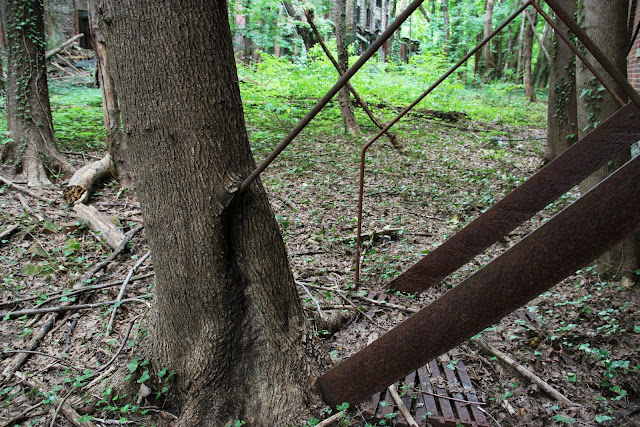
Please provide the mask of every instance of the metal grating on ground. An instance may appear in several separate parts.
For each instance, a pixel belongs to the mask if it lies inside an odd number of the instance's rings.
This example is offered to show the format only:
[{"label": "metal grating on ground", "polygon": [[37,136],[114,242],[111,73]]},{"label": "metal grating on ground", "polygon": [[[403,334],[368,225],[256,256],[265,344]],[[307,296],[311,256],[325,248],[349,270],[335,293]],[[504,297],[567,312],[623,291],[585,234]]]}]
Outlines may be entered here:
[{"label": "metal grating on ground", "polygon": [[[489,426],[484,414],[475,403],[480,403],[466,371],[464,364],[459,360],[455,366],[443,360],[433,360],[423,367],[407,376],[404,380],[395,384],[403,402],[419,425],[424,426],[428,425],[453,427],[460,426]],[[387,390],[373,396],[363,404],[365,417],[369,423],[377,423],[383,419],[387,425],[400,427],[409,425],[405,419],[399,412],[398,408]]]}]

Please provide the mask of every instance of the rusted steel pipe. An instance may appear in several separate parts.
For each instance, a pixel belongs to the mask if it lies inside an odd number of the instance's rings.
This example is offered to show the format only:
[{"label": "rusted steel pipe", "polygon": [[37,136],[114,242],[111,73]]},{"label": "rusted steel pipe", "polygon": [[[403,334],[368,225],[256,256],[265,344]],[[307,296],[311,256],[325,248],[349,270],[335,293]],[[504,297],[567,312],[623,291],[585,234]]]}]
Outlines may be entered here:
[{"label": "rusted steel pipe", "polygon": [[319,378],[317,384],[326,402],[333,406],[346,402],[357,404],[438,356],[495,323],[509,313],[522,306],[614,246],[640,227],[640,155],[630,161],[601,183],[506,252],[431,304]]},{"label": "rusted steel pipe", "polygon": [[408,18],[422,3],[425,0],[415,0],[407,6],[407,7],[373,43],[369,47],[347,71],[338,80],[334,85],[300,121],[295,127],[278,145],[267,157],[240,185],[237,194],[243,193],[249,186],[297,136],[326,105],[360,68],[368,61],[387,40]]},{"label": "rusted steel pipe", "polygon": [[632,144],[640,139],[640,109],[630,102],[569,148],[550,163],[465,227],[459,231],[391,282],[389,288],[405,292],[419,292],[435,285],[527,220],[586,178]]},{"label": "rusted steel pipe", "polygon": [[615,90],[606,80],[602,75],[591,63],[586,57],[570,39],[550,17],[537,2],[533,2],[532,5],[554,30],[558,36],[562,38],[562,39],[580,60],[589,70],[600,83],[608,92],[623,108],[626,104],[615,91]]},{"label": "rusted steel pipe", "polygon": [[452,67],[414,101],[402,111],[364,145],[361,151],[358,206],[355,269],[355,288],[359,287],[360,273],[361,240],[362,226],[362,218],[364,191],[365,159],[368,148],[376,141],[390,128],[395,124],[461,66],[511,22],[530,5],[534,3],[533,0],[528,0],[489,35],[484,39],[466,55]]},{"label": "rusted steel pipe", "polygon": [[577,23],[570,14],[565,11],[560,5],[558,0],[546,0],[547,3],[556,14],[567,26],[570,30],[601,65],[605,70],[620,87],[629,98],[640,108],[640,95],[628,81],[625,77],[586,33]]}]

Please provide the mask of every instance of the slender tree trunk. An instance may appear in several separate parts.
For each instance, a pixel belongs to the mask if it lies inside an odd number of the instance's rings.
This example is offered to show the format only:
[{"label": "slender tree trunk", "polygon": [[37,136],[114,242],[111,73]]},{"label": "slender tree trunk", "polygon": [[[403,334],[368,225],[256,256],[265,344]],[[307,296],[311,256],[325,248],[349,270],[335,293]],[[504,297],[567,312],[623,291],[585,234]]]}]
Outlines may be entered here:
[{"label": "slender tree trunk", "polygon": [[[546,24],[544,28],[542,38],[537,38],[540,45],[540,50],[536,62],[533,74],[533,81],[535,85],[541,88],[546,87],[546,81],[545,74],[548,74],[549,63],[551,59],[549,54],[551,35],[550,25]],[[560,40],[561,44],[565,42]]]},{"label": "slender tree trunk", "polygon": [[88,3],[92,42],[94,48],[96,60],[97,76],[102,92],[107,148],[112,160],[112,173],[119,181],[122,188],[132,188],[134,184],[133,179],[133,172],[129,161],[127,149],[127,141],[121,129],[120,111],[115,84],[110,73],[110,62],[107,55],[104,37],[101,30],[102,24],[97,19],[96,0],[89,0]]},{"label": "slender tree trunk", "polygon": [[450,52],[450,46],[451,42],[450,41],[451,37],[450,32],[450,19],[448,5],[448,0],[444,0],[441,6],[441,10],[443,17],[444,44],[444,50],[445,56],[449,56]]},{"label": "slender tree trunk", "polygon": [[[548,112],[548,125],[547,144],[545,152],[545,162],[550,162],[562,153],[571,145],[577,141],[578,132],[576,86],[576,58],[572,51],[561,38],[554,34],[552,45],[553,48],[551,52],[552,62],[550,66]],[[576,10],[576,0],[563,0],[562,5],[565,10],[573,15]],[[555,18],[556,23],[561,27],[564,34],[569,34],[568,29],[559,18]]]},{"label": "slender tree trunk", "polygon": [[[586,32],[622,73],[626,75],[626,49],[628,45],[627,30],[627,24],[628,0],[611,0],[604,2],[597,0],[583,0],[581,24]],[[584,67],[578,66],[577,71],[578,115],[578,127],[580,136],[586,134],[620,108],[618,104],[607,94],[589,71]],[[622,275],[631,275],[640,265],[640,239],[637,234],[602,257],[600,265]],[[630,152],[626,151],[583,182],[580,187],[582,192],[586,192],[631,158]],[[626,94],[609,78],[611,84],[622,99],[627,99]],[[603,75],[607,76],[600,66],[596,65]],[[596,63],[591,56],[587,55],[594,64]]]},{"label": "slender tree trunk", "polygon": [[164,368],[177,372],[167,402],[181,412],[179,426],[224,426],[240,419],[253,426],[299,425],[309,404],[317,398],[311,388],[323,358],[304,316],[289,266],[281,235],[260,180],[255,181],[244,194],[233,197],[236,187],[255,167],[247,137],[229,27],[226,1],[167,0],[159,8],[156,0],[99,0],[98,7],[114,76],[119,92],[124,125],[130,142],[131,161],[136,172],[136,187],[145,221],[145,232],[153,257],[156,274],[153,307],[148,326],[149,335],[141,350],[151,360],[151,372]]},{"label": "slender tree trunk", "polygon": [[[341,69],[346,70],[349,68],[348,58],[349,58],[346,45],[347,41],[346,32],[347,28],[345,18],[345,0],[336,0],[335,5],[335,27],[338,61]],[[350,134],[360,134],[361,131],[354,115],[351,104],[350,93],[347,87],[343,87],[339,92],[338,97],[340,112],[342,117],[346,132]]]},{"label": "slender tree trunk", "polygon": [[526,11],[522,13],[521,26],[518,35],[518,46],[517,63],[515,77],[516,81],[519,81],[523,68],[524,46],[524,36],[526,19]]},{"label": "slender tree trunk", "polygon": [[537,18],[537,12],[531,7],[523,13],[528,15],[525,19],[529,19],[534,25],[529,25],[525,23],[523,42],[523,79],[525,92],[525,96],[527,96],[531,102],[536,102],[536,98],[534,84],[532,76],[532,51],[534,35],[534,29]]},{"label": "slender tree trunk", "polygon": [[[487,42],[484,48],[484,72],[487,79],[491,79],[493,77],[495,66],[494,62],[492,61],[491,48],[491,42]],[[492,22],[493,12],[495,0],[486,0],[485,8],[484,31],[483,35],[485,39],[490,35],[492,27]]]},{"label": "slender tree trunk", "polygon": [[7,105],[7,126],[10,142],[5,145],[0,155],[0,159],[4,162],[21,166],[27,178],[28,186],[41,187],[51,184],[46,172],[43,158],[47,159],[47,166],[55,172],[69,177],[76,171],[64,158],[57,148],[54,138],[45,65],[44,16],[42,0],[8,0],[6,4],[8,55]]}]

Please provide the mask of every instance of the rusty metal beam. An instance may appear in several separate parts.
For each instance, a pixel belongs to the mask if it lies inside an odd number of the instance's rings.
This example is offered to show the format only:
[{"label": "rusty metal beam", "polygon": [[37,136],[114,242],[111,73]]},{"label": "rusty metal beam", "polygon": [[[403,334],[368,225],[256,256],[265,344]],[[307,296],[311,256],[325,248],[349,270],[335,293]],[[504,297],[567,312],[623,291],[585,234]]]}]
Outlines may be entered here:
[{"label": "rusty metal beam", "polygon": [[388,287],[405,292],[418,292],[436,284],[517,227],[521,223],[529,219],[539,211],[578,184],[624,149],[640,139],[640,109],[630,102],[590,133],[579,141],[471,223],[391,282]]},{"label": "rusty metal beam", "polygon": [[318,379],[317,384],[327,403],[333,406],[346,402],[357,404],[443,353],[471,337],[537,296],[621,241],[640,227],[640,157],[636,157],[571,205],[495,260],[437,300],[356,354],[335,367]]}]

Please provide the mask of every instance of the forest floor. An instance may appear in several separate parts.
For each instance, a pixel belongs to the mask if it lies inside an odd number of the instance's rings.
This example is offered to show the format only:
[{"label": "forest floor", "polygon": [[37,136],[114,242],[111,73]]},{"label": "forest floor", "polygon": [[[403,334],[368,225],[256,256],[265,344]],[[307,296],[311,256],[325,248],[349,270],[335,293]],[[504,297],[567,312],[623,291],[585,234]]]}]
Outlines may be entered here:
[{"label": "forest floor", "polygon": [[[395,131],[407,148],[399,153],[383,138],[368,152],[364,214],[365,247],[360,291],[353,291],[358,165],[363,138],[342,135],[335,111],[304,132],[262,176],[284,236],[296,281],[309,319],[317,319],[318,305],[325,314],[342,314],[346,320],[339,330],[328,330],[321,324],[315,325],[323,346],[336,362],[348,357],[409,316],[405,312],[369,303],[356,297],[384,291],[388,283],[541,168],[545,133],[543,124],[524,124],[509,120],[479,120],[476,115],[438,118],[424,108],[400,123]],[[144,370],[145,361],[133,360],[140,321],[148,310],[153,286],[152,258],[142,261],[148,251],[143,232],[134,235],[125,251],[85,283],[80,283],[84,274],[113,252],[100,238],[78,222],[71,207],[63,203],[60,184],[39,193],[49,204],[6,185],[0,186],[0,232],[18,224],[17,231],[0,239],[0,262],[2,272],[0,312],[65,305],[97,304],[91,308],[60,314],[51,313],[0,320],[0,372],[6,372],[24,349],[34,350],[17,376],[0,376],[0,425],[70,425],[74,409],[85,420],[102,426],[116,423],[168,425],[176,415],[124,396],[108,401],[110,390],[101,385],[116,368],[127,365],[131,371]],[[450,365],[463,362],[492,425],[639,425],[640,398],[640,290],[630,281],[611,273],[604,277],[591,265],[579,271],[524,307],[536,320],[523,320],[513,313],[480,334],[483,339],[535,373],[578,406],[566,407],[470,340],[448,352]],[[418,295],[395,294],[399,305],[416,309],[424,307],[483,266],[579,196],[574,189],[438,285]],[[125,234],[144,223],[135,195],[120,190],[116,182],[108,182],[87,202],[112,219]],[[257,160],[262,159],[292,121],[288,118],[268,116],[262,102],[246,103],[248,129]],[[102,155],[98,147],[81,147],[65,153],[78,166]],[[106,330],[115,305],[96,305],[115,300],[128,274],[133,276],[118,307],[113,331]],[[360,311],[346,305],[337,294],[314,286],[337,289],[356,301]],[[366,424],[360,408],[350,408],[349,417],[354,426]],[[53,327],[38,344],[29,345],[52,317]],[[94,286],[105,284],[110,286],[71,295],[73,285]],[[0,174],[20,185],[25,179],[5,167]],[[388,425],[403,417],[397,414],[377,424]],[[271,122],[280,131],[265,132],[265,122]],[[359,116],[367,135],[374,130]],[[535,106],[535,114],[540,115],[545,106]]]}]

